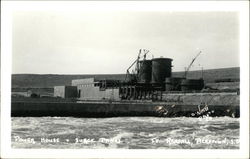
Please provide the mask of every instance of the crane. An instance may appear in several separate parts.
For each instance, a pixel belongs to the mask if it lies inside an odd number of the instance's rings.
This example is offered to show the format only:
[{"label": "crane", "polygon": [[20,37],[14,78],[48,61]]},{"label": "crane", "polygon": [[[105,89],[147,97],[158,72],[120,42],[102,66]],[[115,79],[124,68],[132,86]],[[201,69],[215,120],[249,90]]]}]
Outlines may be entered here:
[{"label": "crane", "polygon": [[203,51],[199,51],[199,53],[194,57],[189,65],[185,71],[184,79],[185,77],[186,79],[189,69],[190,71],[190,69],[192,65],[196,59],[201,53]]},{"label": "crane", "polygon": [[[141,57],[142,49],[141,50],[140,48],[139,53],[136,60],[128,67],[126,74],[125,81],[126,81],[128,77],[129,75],[132,79],[132,81],[137,80],[136,72],[138,72],[139,66],[139,61]],[[149,50],[145,50],[144,48],[143,52],[144,51],[143,59],[145,60],[146,58],[146,56],[149,52]],[[136,64],[136,66],[134,70],[132,70],[132,74],[131,75],[129,70],[134,66],[132,65]]]}]

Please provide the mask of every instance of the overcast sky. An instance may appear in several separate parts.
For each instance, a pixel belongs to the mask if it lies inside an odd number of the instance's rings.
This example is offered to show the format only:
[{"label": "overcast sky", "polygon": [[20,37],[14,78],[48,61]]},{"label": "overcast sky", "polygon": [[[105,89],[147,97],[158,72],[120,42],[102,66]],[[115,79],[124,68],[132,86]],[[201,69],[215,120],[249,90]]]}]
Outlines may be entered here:
[{"label": "overcast sky", "polygon": [[183,71],[201,49],[202,53],[197,59],[193,65],[192,70],[207,69],[231,67],[239,67],[239,23],[238,14],[234,12],[171,12],[143,11],[137,12],[133,11],[91,12],[47,12],[43,11],[37,12],[33,11],[25,12],[16,12],[13,16],[13,38],[12,73],[29,73],[52,74],[108,74],[125,73],[130,64],[136,59],[139,49],[146,49],[150,50],[148,58],[164,56],[173,59],[173,71]]}]

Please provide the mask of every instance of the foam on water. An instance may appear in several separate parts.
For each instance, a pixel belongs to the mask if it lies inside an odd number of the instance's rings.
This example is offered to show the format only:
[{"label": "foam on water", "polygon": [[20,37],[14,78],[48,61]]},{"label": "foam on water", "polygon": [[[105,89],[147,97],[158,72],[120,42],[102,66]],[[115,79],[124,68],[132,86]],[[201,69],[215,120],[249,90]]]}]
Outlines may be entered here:
[{"label": "foam on water", "polygon": [[[84,118],[62,117],[12,117],[12,148],[86,148],[114,148],[137,149],[178,149],[208,149],[215,149],[219,148],[226,149],[235,149],[239,148],[239,119],[224,117],[204,119],[182,117],[178,118],[137,117],[98,118]],[[36,143],[30,143],[29,140],[33,139]]]}]

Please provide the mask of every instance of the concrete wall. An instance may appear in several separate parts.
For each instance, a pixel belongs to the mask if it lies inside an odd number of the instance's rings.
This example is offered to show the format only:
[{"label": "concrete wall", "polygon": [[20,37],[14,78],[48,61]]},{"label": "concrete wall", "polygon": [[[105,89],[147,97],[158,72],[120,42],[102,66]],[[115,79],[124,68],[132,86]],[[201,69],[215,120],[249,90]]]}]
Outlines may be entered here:
[{"label": "concrete wall", "polygon": [[119,93],[119,88],[114,88],[110,89],[106,89],[105,92],[105,98],[109,99],[120,100]]},{"label": "concrete wall", "polygon": [[11,92],[11,96],[13,97],[17,96],[15,97],[29,97],[29,96],[28,92]]},{"label": "concrete wall", "polygon": [[[127,116],[159,116],[158,108],[163,106],[167,114],[164,116],[169,117],[176,117],[181,116],[194,117],[198,117],[195,114],[201,111],[200,109],[205,109],[202,107],[199,109],[196,105],[188,105],[184,104],[180,105],[169,105],[165,103],[127,103],[108,103],[110,102],[102,103],[74,103],[70,102],[68,103],[62,102],[64,103],[60,103],[52,102],[54,103],[38,102],[11,102],[11,116],[69,116],[92,117],[104,117]],[[214,112],[209,115],[212,116],[232,116],[233,113],[235,117],[239,117],[240,113],[239,112],[239,105],[234,106],[226,105],[221,106],[215,105],[208,105],[208,112]]]},{"label": "concrete wall", "polygon": [[75,86],[55,86],[54,89],[54,97],[69,98],[76,98],[77,96],[77,87]]},{"label": "concrete wall", "polygon": [[239,91],[240,87],[240,82],[222,82],[218,83],[206,83],[206,86],[211,87],[211,88],[220,90],[231,89],[237,90],[238,89]]},{"label": "concrete wall", "polygon": [[198,105],[202,103],[204,103],[210,105],[239,105],[240,103],[240,96],[235,93],[217,93],[219,94],[212,93],[208,94],[210,93],[188,93],[186,94],[163,94],[162,99],[162,100],[167,102],[170,103],[176,103],[185,104]]},{"label": "concrete wall", "polygon": [[58,97],[65,98],[65,86],[55,86],[54,89],[54,97]]},{"label": "concrete wall", "polygon": [[88,87],[78,87],[78,93],[80,89],[80,99],[87,100],[100,100],[105,99],[120,100],[119,95],[119,89],[117,88],[113,88],[102,90],[101,91],[99,87],[94,87],[92,86]]},{"label": "concrete wall", "polygon": [[104,100],[102,99],[110,100],[108,99],[115,100],[120,100],[119,95],[119,88],[108,88],[101,90],[99,86],[100,83],[93,78],[85,78],[87,79],[82,79],[72,80],[72,86],[77,86],[78,98],[84,100]]},{"label": "concrete wall", "polygon": [[77,87],[75,86],[65,86],[65,98],[76,98],[77,96]]}]

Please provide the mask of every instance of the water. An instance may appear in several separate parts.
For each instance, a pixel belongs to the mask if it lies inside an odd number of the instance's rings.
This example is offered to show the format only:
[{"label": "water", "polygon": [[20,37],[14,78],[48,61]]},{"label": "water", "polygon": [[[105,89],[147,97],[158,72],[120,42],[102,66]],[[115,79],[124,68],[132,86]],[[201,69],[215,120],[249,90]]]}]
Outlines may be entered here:
[{"label": "water", "polygon": [[12,145],[13,148],[30,148],[69,149],[93,149],[97,148],[138,149],[239,149],[239,119],[227,117],[209,118],[186,118],[188,117],[172,118],[144,117],[127,117],[105,118],[84,118],[62,117],[12,117],[12,131],[11,135]]}]

